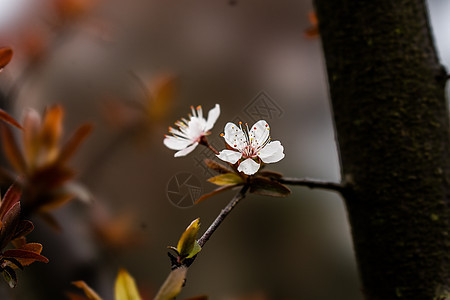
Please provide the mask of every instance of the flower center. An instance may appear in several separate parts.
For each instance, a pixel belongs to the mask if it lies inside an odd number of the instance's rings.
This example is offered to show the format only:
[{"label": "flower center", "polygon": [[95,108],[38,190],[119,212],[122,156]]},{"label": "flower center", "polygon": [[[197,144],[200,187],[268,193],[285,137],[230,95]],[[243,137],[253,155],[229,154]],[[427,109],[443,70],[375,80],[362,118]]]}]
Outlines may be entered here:
[{"label": "flower center", "polygon": [[255,127],[254,126],[253,131],[250,131],[247,123],[245,123],[246,127],[244,129],[242,126],[242,122],[239,122],[240,128],[243,132],[245,137],[245,141],[243,141],[243,147],[239,150],[242,154],[243,158],[256,158],[258,155],[260,150],[265,147],[270,140],[270,136],[268,136],[264,141],[260,141],[255,137],[257,128]]}]

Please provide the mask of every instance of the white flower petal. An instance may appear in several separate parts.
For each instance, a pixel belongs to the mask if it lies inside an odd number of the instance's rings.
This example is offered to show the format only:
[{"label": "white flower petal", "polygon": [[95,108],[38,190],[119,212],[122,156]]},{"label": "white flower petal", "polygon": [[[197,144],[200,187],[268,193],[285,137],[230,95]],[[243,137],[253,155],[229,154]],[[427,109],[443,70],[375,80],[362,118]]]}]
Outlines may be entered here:
[{"label": "white flower petal", "polygon": [[192,117],[190,121],[188,123],[188,129],[186,130],[186,134],[191,141],[192,142],[197,142],[198,139],[203,135],[204,135],[204,129],[203,131],[205,119],[200,119],[196,117]]},{"label": "white flower petal", "polygon": [[256,173],[259,170],[260,164],[259,164],[252,159],[251,158],[247,158],[247,159],[240,163],[238,168],[237,170],[246,174],[247,175],[252,175]]},{"label": "white flower petal", "polygon": [[216,155],[218,158],[229,163],[234,164],[242,157],[242,154],[240,152],[229,150],[223,150],[217,155]]},{"label": "white flower petal", "polygon": [[175,153],[174,156],[175,157],[179,157],[184,156],[190,153],[191,152],[197,147],[198,143],[195,143],[190,146]]},{"label": "white flower petal", "polygon": [[270,132],[270,128],[268,124],[265,120],[260,120],[254,124],[251,128],[249,132],[249,136],[252,141],[252,146],[253,144],[256,148],[264,144],[269,137]]},{"label": "white flower petal", "polygon": [[257,154],[261,159],[264,163],[274,163],[279,161],[284,158],[285,154],[283,153],[284,149],[284,148],[279,141],[272,141],[267,144],[264,148],[260,150]]},{"label": "white flower petal", "polygon": [[190,140],[178,137],[172,136],[166,136],[163,142],[169,149],[176,150],[181,150],[193,143]]},{"label": "white flower petal", "polygon": [[230,122],[225,125],[224,134],[224,138],[228,145],[234,149],[240,150],[244,148],[245,146],[246,138],[244,133],[239,126],[238,126],[233,123]]},{"label": "white flower petal", "polygon": [[208,112],[207,123],[206,121],[205,131],[209,131],[214,125],[218,118],[220,114],[220,108],[219,104],[216,104],[215,107]]}]

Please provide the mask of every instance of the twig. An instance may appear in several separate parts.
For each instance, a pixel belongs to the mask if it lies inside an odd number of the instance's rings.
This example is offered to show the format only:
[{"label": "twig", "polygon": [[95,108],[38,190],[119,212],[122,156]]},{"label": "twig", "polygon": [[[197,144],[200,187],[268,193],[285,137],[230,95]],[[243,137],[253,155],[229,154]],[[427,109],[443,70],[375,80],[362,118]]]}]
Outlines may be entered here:
[{"label": "twig", "polygon": [[[186,278],[186,274],[189,267],[195,260],[196,256],[190,259],[186,259],[184,263],[180,265],[173,266],[171,271],[155,297],[154,300],[159,300],[174,299],[181,291],[184,285]],[[205,232],[202,236],[197,242],[202,247],[204,246],[211,236],[220,225],[235,206],[244,198],[249,186],[245,185],[233,198],[224,209],[222,209],[220,213],[214,221]]]},{"label": "twig", "polygon": [[209,149],[217,155],[219,154],[219,151],[218,151],[213,147],[210,145],[206,137],[206,136],[203,135],[200,139],[199,141],[199,145],[200,144],[207,147]]},{"label": "twig", "polygon": [[234,197],[224,209],[222,209],[220,213],[214,221],[209,227],[198,241],[198,243],[202,248],[204,245],[209,239],[214,232],[220,225],[231,211],[245,196],[246,192],[249,188],[246,184]]},{"label": "twig", "polygon": [[346,189],[346,186],[340,183],[329,182],[313,179],[304,178],[306,179],[291,178],[284,177],[276,179],[279,183],[281,183],[289,185],[304,186],[313,189],[317,188],[322,189],[334,191],[338,192],[342,194]]}]

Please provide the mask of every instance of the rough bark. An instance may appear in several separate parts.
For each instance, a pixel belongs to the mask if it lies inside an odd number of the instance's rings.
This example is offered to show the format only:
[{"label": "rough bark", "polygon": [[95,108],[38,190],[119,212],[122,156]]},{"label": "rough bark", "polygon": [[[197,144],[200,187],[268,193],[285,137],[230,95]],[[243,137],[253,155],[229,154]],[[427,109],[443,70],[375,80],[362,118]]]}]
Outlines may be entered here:
[{"label": "rough bark", "polygon": [[445,93],[446,74],[439,62],[431,35],[428,21],[427,8],[423,0],[314,0],[316,9],[325,57],[339,149],[342,167],[342,177],[352,184],[352,192],[345,195],[345,199],[364,293],[367,299],[374,300],[399,299],[434,299],[448,291],[450,280],[450,243],[449,230],[450,156],[449,121]]}]

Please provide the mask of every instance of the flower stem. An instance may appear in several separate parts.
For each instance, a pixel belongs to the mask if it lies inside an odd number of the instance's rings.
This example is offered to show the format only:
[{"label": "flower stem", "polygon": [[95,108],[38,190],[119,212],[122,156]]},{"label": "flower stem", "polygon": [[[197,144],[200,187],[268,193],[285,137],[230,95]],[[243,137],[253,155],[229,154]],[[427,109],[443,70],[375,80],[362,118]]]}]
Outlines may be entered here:
[{"label": "flower stem", "polygon": [[224,209],[222,209],[220,213],[214,221],[209,227],[198,241],[198,243],[202,248],[207,241],[208,241],[211,236],[220,225],[235,206],[244,198],[247,191],[249,187],[248,185],[245,185],[233,198]]},{"label": "flower stem", "polygon": [[205,135],[203,135],[200,139],[199,144],[200,144],[208,148],[217,155],[219,154],[219,151],[218,151],[213,147],[210,145]]}]

